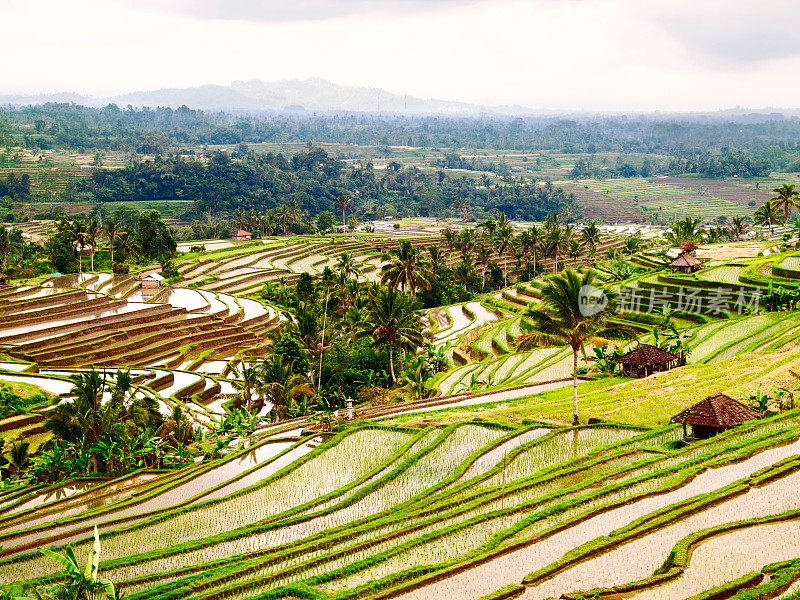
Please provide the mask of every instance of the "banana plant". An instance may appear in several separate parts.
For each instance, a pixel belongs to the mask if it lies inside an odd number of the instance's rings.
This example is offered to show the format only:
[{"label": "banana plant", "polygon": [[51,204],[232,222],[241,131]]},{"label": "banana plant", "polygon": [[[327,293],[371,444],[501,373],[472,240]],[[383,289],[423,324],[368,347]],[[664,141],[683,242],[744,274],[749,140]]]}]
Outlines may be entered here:
[{"label": "banana plant", "polygon": [[71,547],[67,547],[63,556],[48,549],[39,549],[42,554],[60,563],[64,566],[68,581],[59,585],[63,594],[60,596],[71,598],[75,600],[86,600],[99,596],[111,600],[115,599],[115,592],[113,583],[107,579],[99,577],[100,543],[97,527],[94,526],[94,542],[86,563],[85,567],[81,567]]}]

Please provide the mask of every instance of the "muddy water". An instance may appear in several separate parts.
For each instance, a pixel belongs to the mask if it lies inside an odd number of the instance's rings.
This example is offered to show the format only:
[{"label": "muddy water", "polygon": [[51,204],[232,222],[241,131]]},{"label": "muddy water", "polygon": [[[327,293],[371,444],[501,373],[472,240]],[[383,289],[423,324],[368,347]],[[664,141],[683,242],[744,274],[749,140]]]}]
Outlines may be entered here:
[{"label": "muddy water", "polygon": [[238,302],[242,307],[244,311],[244,321],[265,315],[269,311],[260,303],[253,300],[242,298],[238,298]]},{"label": "muddy water", "polygon": [[165,398],[169,397],[190,385],[200,380],[202,377],[194,373],[178,371],[173,371],[174,383],[166,388],[156,393]]},{"label": "muddy water", "polygon": [[[92,319],[103,317],[125,314],[131,313],[146,308],[152,308],[152,305],[133,303],[113,305],[113,307],[99,310],[95,312],[88,312],[82,315],[67,318],[55,319],[39,323],[7,328],[0,327],[0,335],[5,336],[9,336],[34,332],[47,329],[58,326],[85,322],[89,325]],[[42,337],[55,337],[66,334],[62,333],[56,333],[54,334],[46,334]]]}]

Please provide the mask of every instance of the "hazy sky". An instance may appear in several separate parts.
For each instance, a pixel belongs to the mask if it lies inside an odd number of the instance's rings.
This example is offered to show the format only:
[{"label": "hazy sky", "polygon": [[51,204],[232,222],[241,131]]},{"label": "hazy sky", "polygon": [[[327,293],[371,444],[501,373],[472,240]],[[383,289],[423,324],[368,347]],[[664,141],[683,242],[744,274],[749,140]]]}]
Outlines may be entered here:
[{"label": "hazy sky", "polygon": [[100,95],[164,87],[181,87],[246,79],[273,80],[317,76],[337,83],[381,87],[395,93],[489,104],[515,103],[535,108],[623,110],[687,110],[727,107],[800,106],[800,47],[793,27],[800,17],[799,0],[173,0],[0,0],[5,55],[0,68],[0,93],[68,91]]}]

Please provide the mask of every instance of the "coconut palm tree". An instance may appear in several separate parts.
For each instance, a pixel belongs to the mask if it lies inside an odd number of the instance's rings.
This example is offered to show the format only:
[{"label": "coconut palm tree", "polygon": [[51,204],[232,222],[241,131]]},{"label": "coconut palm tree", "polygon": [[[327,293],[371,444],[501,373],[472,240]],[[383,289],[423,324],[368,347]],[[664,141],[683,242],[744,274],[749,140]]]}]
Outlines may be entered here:
[{"label": "coconut palm tree", "polygon": [[[113,403],[109,403],[107,407],[103,407],[103,396],[107,386],[105,374],[101,375],[96,370],[92,370],[75,374],[70,377],[73,383],[70,400],[60,403],[50,414],[50,418],[45,421],[45,428],[63,440],[78,445],[87,451],[97,443],[103,435],[111,431],[118,423],[118,407]],[[97,471],[97,458],[96,453],[93,457],[93,469]]]},{"label": "coconut palm tree", "polygon": [[87,246],[87,232],[85,231],[81,222],[76,220],[67,229],[71,243],[73,257],[77,252],[79,263],[79,274],[82,274],[82,257],[83,251]]},{"label": "coconut palm tree", "polygon": [[123,231],[117,222],[112,217],[105,220],[102,234],[109,240],[109,247],[111,262],[114,263],[114,250],[115,238],[123,232]]},{"label": "coconut palm tree", "polygon": [[[744,218],[739,216],[733,218],[728,228],[731,236],[737,240],[740,240],[748,228],[748,226]],[[758,210],[765,209],[769,213],[766,217],[771,233],[775,214],[774,209],[769,202]],[[755,212],[754,218],[758,218],[758,211]]]},{"label": "coconut palm tree", "polygon": [[266,399],[272,402],[276,416],[280,417],[285,410],[298,398],[305,395],[314,396],[315,390],[305,375],[294,373],[294,362],[285,360],[284,355],[276,354],[261,365],[261,388]]},{"label": "coconut palm tree", "polygon": [[11,449],[7,463],[7,467],[13,475],[20,476],[25,469],[31,464],[32,455],[29,450],[30,446],[29,442],[21,440],[12,444]]},{"label": "coconut palm tree", "polygon": [[438,277],[441,271],[446,267],[447,261],[445,254],[442,251],[441,247],[436,245],[427,246],[428,261],[431,271],[434,277]]},{"label": "coconut palm tree", "polygon": [[412,296],[401,293],[393,287],[377,289],[371,298],[367,309],[366,326],[357,336],[362,337],[373,337],[372,345],[378,347],[387,345],[389,352],[389,360],[390,374],[392,381],[396,380],[394,365],[394,349],[402,350],[403,346],[414,348],[421,346],[423,342],[421,317],[413,307],[414,301]]},{"label": "coconut palm tree", "polygon": [[768,227],[771,235],[773,232],[773,225],[780,220],[779,209],[776,203],[770,200],[768,200],[756,210],[753,216],[753,221],[755,224]]},{"label": "coconut palm tree", "polygon": [[442,232],[442,236],[447,244],[451,251],[455,251],[458,244],[458,233],[450,229],[444,229]]},{"label": "coconut palm tree", "polygon": [[474,230],[469,228],[466,228],[461,231],[458,237],[458,247],[463,257],[470,256],[476,242],[477,237]]},{"label": "coconut palm tree", "polygon": [[97,221],[93,219],[90,222],[87,228],[85,237],[86,243],[91,250],[90,259],[90,270],[94,271],[93,262],[97,244],[97,240],[101,233],[101,229]]},{"label": "coconut palm tree", "polygon": [[131,235],[129,231],[122,231],[117,236],[117,249],[126,257],[137,254],[140,250],[139,244],[135,237]]},{"label": "coconut palm tree", "polygon": [[569,345],[573,353],[573,425],[579,424],[578,403],[578,355],[585,352],[585,345],[590,342],[601,343],[607,339],[631,339],[633,335],[630,330],[610,321],[616,312],[616,295],[610,290],[604,291],[597,287],[596,271],[589,269],[582,274],[572,269],[568,269],[561,273],[550,277],[541,288],[542,308],[528,310],[525,315],[533,325],[533,330],[520,337],[518,351],[527,350],[540,345]]},{"label": "coconut palm tree", "polygon": [[253,402],[253,395],[259,393],[261,369],[253,363],[242,363],[230,370],[234,376],[232,383],[233,387],[237,390],[238,401],[249,410]]},{"label": "coconut palm tree", "polygon": [[600,242],[600,232],[595,221],[592,221],[582,229],[580,237],[582,242],[590,247],[595,248]]},{"label": "coconut palm tree", "polygon": [[706,235],[701,227],[701,223],[699,219],[694,219],[690,216],[686,216],[683,220],[675,222],[672,226],[672,230],[665,233],[665,238],[671,244],[675,246],[680,246],[688,242],[701,242]]},{"label": "coconut palm tree", "polygon": [[347,252],[342,252],[337,259],[336,267],[340,272],[344,273],[347,278],[349,278],[354,275],[357,280],[361,273],[361,269],[356,262],[351,254]]},{"label": "coconut palm tree", "polygon": [[781,186],[772,190],[775,195],[769,200],[775,205],[776,209],[782,209],[784,213],[784,221],[788,221],[790,214],[794,208],[800,208],[799,198],[800,194],[795,188],[795,184],[782,184]]},{"label": "coconut palm tree", "polygon": [[565,249],[565,247],[568,241],[565,231],[561,226],[553,226],[545,233],[545,246],[548,251],[548,254],[554,257],[553,274],[555,274],[558,270],[559,256],[559,252]]},{"label": "coconut palm tree", "polygon": [[387,257],[388,263],[381,268],[381,282],[392,287],[400,287],[404,292],[407,288],[414,297],[418,289],[430,289],[433,274],[417,249],[413,246],[409,240],[401,240],[400,245],[390,251]]},{"label": "coconut palm tree", "polygon": [[534,273],[536,269],[537,257],[537,251],[542,240],[542,232],[540,228],[534,225],[533,225],[521,234],[521,240],[525,248],[532,250],[533,257]]},{"label": "coconut palm tree", "polygon": [[4,226],[0,226],[0,258],[1,268],[5,271],[7,259],[9,254],[22,255],[22,250],[20,245],[12,240],[9,230]]},{"label": "coconut palm tree", "polygon": [[343,194],[338,196],[335,202],[336,207],[341,209],[342,213],[342,224],[346,226],[346,218],[345,214],[346,210],[351,209],[352,203],[352,198]]},{"label": "coconut palm tree", "polygon": [[[502,258],[504,254],[509,247],[512,241],[514,236],[512,227],[507,220],[504,222],[499,222],[494,234],[495,245],[499,253],[499,257]],[[504,287],[507,287],[507,261],[503,262]],[[506,216],[501,212],[501,216],[504,220]]]},{"label": "coconut palm tree", "polygon": [[477,262],[481,267],[481,290],[483,290],[485,286],[485,274],[492,256],[493,252],[491,248],[483,244],[478,244],[475,249],[476,251],[476,258]]}]

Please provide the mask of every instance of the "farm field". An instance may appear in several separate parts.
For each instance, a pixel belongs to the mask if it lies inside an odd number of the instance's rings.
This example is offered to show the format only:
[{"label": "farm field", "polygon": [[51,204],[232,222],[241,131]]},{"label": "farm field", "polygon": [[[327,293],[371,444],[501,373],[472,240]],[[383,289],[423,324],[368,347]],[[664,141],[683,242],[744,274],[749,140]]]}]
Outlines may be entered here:
[{"label": "farm field", "polygon": [[[711,261],[693,275],[674,273],[644,253],[629,264],[644,265],[625,281],[616,280],[604,260],[595,261],[606,284],[645,298],[657,296],[671,312],[629,308],[613,317],[636,333],[618,346],[621,352],[671,332],[663,321],[668,318],[687,349],[686,364],[636,380],[594,369],[602,339],[588,341],[579,362],[580,424],[571,427],[573,354],[567,346],[542,344],[523,351],[517,345],[532,329],[531,312],[545,306],[545,276],[424,311],[423,343],[446,358],[444,367],[424,382],[429,397],[409,395],[355,406],[353,419],[328,428],[318,415],[272,418],[277,404],[259,407],[260,422],[247,432],[240,423],[227,427],[234,442],[221,452],[197,451],[179,468],[140,467],[122,476],[4,485],[0,490],[0,585],[18,583],[46,589],[63,581],[59,564],[38,551],[41,547],[85,557],[93,546],[96,525],[101,549],[99,568],[128,599],[149,600],[240,598],[287,600],[486,598],[630,597],[646,599],[708,597],[721,586],[741,600],[757,592],[775,598],[800,579],[800,505],[800,411],[793,403],[711,437],[684,443],[684,430],[670,418],[710,395],[723,394],[743,400],[764,392],[800,388],[800,315],[795,311],[710,309],[715,292],[766,292],[767,283],[791,281],[761,268],[800,269],[795,250],[759,256],[767,241],[707,246]],[[318,280],[348,252],[360,282],[378,282],[385,254],[406,240],[416,249],[439,245],[444,265],[456,265],[462,256],[436,234],[282,236],[244,242],[209,242],[204,252],[182,246],[169,281],[148,292],[138,278],[159,270],[153,265],[131,274],[49,275],[0,288],[0,380],[26,396],[42,393],[46,400],[0,423],[2,438],[27,441],[34,450],[52,443],[53,432],[44,427],[47,404],[74,401],[73,377],[94,367],[114,376],[130,368],[131,397],[150,401],[162,414],[183,414],[207,441],[234,417],[233,402],[245,384],[243,372],[275,348],[277,331],[299,324],[297,316],[266,298],[291,288],[305,272]],[[601,237],[598,252],[621,247],[630,226]],[[687,310],[683,286],[699,289],[698,315]],[[495,251],[493,258],[514,277],[515,262]],[[585,268],[590,259],[578,256],[565,264]]]}]

